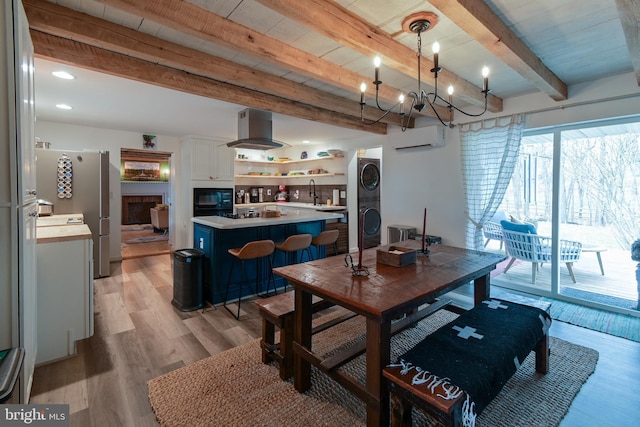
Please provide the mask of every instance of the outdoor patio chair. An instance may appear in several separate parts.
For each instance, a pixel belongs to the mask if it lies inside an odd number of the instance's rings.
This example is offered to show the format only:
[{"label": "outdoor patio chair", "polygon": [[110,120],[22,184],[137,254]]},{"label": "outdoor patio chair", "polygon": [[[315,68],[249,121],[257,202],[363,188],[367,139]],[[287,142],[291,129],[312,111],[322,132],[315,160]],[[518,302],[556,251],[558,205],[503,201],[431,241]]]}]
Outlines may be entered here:
[{"label": "outdoor patio chair", "polygon": [[502,225],[499,223],[503,220],[507,220],[507,214],[503,211],[497,211],[493,216],[483,227],[483,234],[486,239],[484,246],[485,248],[489,244],[490,240],[496,240],[500,242],[500,251],[503,247]]},{"label": "outdoor patio chair", "polygon": [[[528,223],[518,224],[504,220],[501,223],[504,243],[508,254],[512,257],[504,272],[505,274],[517,259],[532,263],[532,283],[535,283],[538,264],[547,263],[551,263],[552,257],[551,238],[538,235],[534,226]],[[560,261],[566,264],[569,273],[574,283],[576,283],[575,277],[572,267],[573,263],[579,260],[583,245],[579,242],[567,240],[560,240]]]}]

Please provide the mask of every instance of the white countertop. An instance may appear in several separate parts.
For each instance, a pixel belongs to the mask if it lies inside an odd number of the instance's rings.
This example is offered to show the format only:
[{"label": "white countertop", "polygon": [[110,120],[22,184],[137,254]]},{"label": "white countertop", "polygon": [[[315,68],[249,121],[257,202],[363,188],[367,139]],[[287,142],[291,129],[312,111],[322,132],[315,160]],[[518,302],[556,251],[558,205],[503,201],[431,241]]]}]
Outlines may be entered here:
[{"label": "white countertop", "polygon": [[335,219],[341,219],[344,215],[340,213],[324,212],[308,209],[296,209],[288,206],[287,209],[281,209],[282,216],[270,218],[262,217],[254,218],[234,219],[215,216],[193,217],[191,222],[219,229],[233,229],[257,227],[283,224],[307,222],[313,221]]},{"label": "white countertop", "polygon": [[41,216],[37,218],[36,225],[38,227],[54,226],[71,225],[76,225],[84,223],[84,218],[83,214],[58,214],[60,215]]},{"label": "white countertop", "polygon": [[55,226],[37,227],[36,234],[37,242],[38,244],[45,243],[49,243],[78,240],[91,239],[92,235],[89,227],[85,224],[81,224],[77,225],[67,225]]}]

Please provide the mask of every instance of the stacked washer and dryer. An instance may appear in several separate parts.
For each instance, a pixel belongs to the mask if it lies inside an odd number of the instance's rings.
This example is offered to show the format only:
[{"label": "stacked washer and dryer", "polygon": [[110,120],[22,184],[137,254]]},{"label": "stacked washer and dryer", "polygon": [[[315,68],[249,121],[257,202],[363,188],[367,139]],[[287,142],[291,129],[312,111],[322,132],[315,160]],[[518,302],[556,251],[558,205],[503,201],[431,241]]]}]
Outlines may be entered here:
[{"label": "stacked washer and dryer", "polygon": [[[381,242],[381,226],[380,203],[380,183],[381,179],[380,170],[380,159],[366,158],[358,158],[358,210],[360,214],[358,220],[358,236],[363,230],[363,249],[379,246]],[[364,213],[364,221],[362,216]]]}]

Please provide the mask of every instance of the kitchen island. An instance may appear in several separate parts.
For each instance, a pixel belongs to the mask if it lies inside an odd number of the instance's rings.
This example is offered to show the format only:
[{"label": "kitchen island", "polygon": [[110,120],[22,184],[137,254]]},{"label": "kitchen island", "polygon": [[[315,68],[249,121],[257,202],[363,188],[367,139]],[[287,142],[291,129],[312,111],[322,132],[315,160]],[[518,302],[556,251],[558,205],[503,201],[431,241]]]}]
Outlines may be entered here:
[{"label": "kitchen island", "polygon": [[[240,247],[251,241],[270,239],[277,243],[283,241],[290,235],[308,233],[314,236],[325,230],[325,221],[343,218],[343,213],[323,212],[306,209],[279,207],[280,217],[228,218],[215,216],[197,217],[191,218],[194,225],[194,247],[205,251],[204,276],[205,300],[213,304],[224,302],[226,286],[230,273],[233,257],[228,253],[228,249]],[[263,259],[256,261],[250,261],[247,265],[246,272],[247,288],[253,289],[257,278],[258,284],[257,293],[265,291],[270,272],[269,260]],[[273,267],[289,264],[300,258],[300,253],[283,254],[276,250],[273,259]],[[313,259],[325,257],[325,248],[316,249],[312,247],[310,251]],[[239,286],[233,286],[229,293],[229,300],[238,299]],[[236,269],[230,280],[238,284],[242,277],[240,269]],[[277,287],[284,287],[284,279],[275,277]],[[305,253],[302,261],[308,260]]]}]

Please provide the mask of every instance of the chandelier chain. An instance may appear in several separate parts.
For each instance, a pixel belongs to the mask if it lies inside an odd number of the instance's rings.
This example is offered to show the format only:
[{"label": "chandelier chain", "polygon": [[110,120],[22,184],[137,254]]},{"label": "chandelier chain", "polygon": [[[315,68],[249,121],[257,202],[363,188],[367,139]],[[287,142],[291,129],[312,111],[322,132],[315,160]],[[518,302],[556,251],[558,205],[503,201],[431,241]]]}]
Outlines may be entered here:
[{"label": "chandelier chain", "polygon": [[421,32],[418,32],[417,54],[418,66],[418,93],[420,97],[422,93],[421,82],[421,48],[422,44],[421,37]]}]

